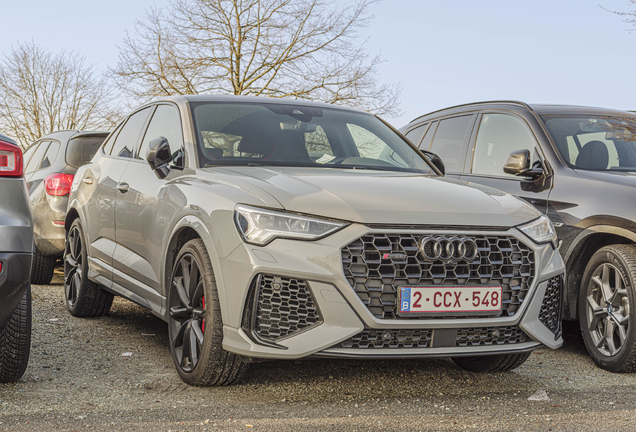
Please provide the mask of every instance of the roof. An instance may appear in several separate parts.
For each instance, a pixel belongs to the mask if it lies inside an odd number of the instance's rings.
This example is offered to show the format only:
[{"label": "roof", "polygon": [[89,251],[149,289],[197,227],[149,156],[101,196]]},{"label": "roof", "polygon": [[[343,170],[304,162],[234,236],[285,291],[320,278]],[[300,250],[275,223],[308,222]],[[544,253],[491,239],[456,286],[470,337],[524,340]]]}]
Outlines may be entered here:
[{"label": "roof", "polygon": [[418,117],[409,123],[411,123],[433,114],[440,114],[445,112],[464,111],[471,109],[481,109],[494,106],[502,107],[503,106],[514,106],[527,109],[534,112],[539,115],[574,114],[619,116],[634,116],[633,112],[621,110],[596,107],[569,105],[547,104],[529,104],[519,101],[507,100],[501,100],[497,101],[487,101],[470,103],[449,107],[431,112]]},{"label": "roof", "polygon": [[170,101],[178,103],[191,102],[195,103],[202,102],[224,102],[262,104],[279,104],[299,106],[305,106],[323,108],[340,109],[358,112],[365,112],[360,110],[344,106],[300,99],[279,98],[271,97],[243,96],[241,95],[181,95],[177,96],[171,96],[154,100],[153,103],[164,101]]}]

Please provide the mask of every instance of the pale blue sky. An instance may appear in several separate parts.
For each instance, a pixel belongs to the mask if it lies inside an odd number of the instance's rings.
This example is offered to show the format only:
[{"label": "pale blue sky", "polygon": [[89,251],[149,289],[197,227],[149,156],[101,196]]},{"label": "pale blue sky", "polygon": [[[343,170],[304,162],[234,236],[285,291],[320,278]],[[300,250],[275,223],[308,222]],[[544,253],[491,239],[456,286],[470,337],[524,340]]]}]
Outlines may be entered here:
[{"label": "pale blue sky", "polygon": [[[490,99],[518,99],[526,102],[576,104],[636,110],[636,84],[632,76],[636,67],[636,32],[630,33],[622,18],[600,9],[599,2],[610,9],[629,10],[628,0],[481,0],[430,1],[426,0],[384,0],[372,7],[375,18],[361,37],[368,38],[368,53],[373,54],[380,52],[386,61],[381,68],[381,80],[390,83],[400,83],[403,89],[401,97],[403,116],[387,119],[398,128],[419,115],[451,105]],[[100,68],[116,65],[119,46],[126,30],[133,30],[135,20],[143,17],[145,9],[154,3],[160,6],[167,4],[167,0],[111,0],[107,2],[88,0],[32,0],[23,2],[2,2],[0,52],[8,52],[14,42],[33,40],[53,51],[63,50],[80,52]]]}]

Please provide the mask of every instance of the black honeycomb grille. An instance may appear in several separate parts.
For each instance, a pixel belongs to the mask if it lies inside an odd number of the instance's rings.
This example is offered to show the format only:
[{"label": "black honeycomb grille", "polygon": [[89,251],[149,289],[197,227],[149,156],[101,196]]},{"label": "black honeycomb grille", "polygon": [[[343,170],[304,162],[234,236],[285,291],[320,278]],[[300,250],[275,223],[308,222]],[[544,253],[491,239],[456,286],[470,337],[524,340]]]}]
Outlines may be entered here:
[{"label": "black honeycomb grille", "polygon": [[548,280],[546,290],[541,307],[539,315],[539,321],[555,334],[560,331],[561,313],[562,281],[562,276],[560,275]]},{"label": "black honeycomb grille", "polygon": [[[440,260],[429,262],[424,260],[418,248],[418,240],[423,236],[419,234],[368,234],[352,242],[341,250],[341,256],[345,277],[358,296],[374,316],[381,319],[430,319],[430,317],[398,317],[396,311],[397,290],[399,286],[447,286],[486,285],[503,287],[502,317],[513,316],[521,305],[532,283],[535,271],[533,251],[514,237],[490,235],[460,235],[473,239],[478,246],[479,254],[472,262],[445,263]],[[392,254],[391,258],[383,259],[386,254]]]},{"label": "black honeycomb grille", "polygon": [[320,323],[321,318],[305,281],[298,279],[265,275],[261,275],[256,308],[254,331],[262,339],[272,340],[287,336],[293,333]]},{"label": "black honeycomb grille", "polygon": [[424,330],[420,329],[380,330],[368,329],[340,343],[339,347],[344,348],[364,349],[371,348],[427,348],[431,346],[432,330],[428,329]]},{"label": "black honeycomb grille", "polygon": [[[333,347],[335,348],[360,349],[385,349],[408,348],[431,348],[434,329],[415,329],[383,330],[367,329]],[[462,328],[457,330],[455,347],[465,347],[516,344],[530,341],[529,337],[517,326],[508,326],[506,327]]]},{"label": "black honeycomb grille", "polygon": [[494,327],[474,328],[458,329],[455,346],[461,347],[480,346],[501,345],[522,343],[530,340],[526,334],[517,326],[509,326],[505,327]]}]

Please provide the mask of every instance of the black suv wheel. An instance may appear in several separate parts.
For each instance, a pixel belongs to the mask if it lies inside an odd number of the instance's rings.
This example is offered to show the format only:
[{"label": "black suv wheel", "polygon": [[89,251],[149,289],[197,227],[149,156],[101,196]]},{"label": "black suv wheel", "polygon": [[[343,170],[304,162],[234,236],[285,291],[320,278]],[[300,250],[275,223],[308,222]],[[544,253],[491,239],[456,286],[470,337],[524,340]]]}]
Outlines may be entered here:
[{"label": "black suv wheel", "polygon": [[29,288],[24,294],[18,306],[7,323],[0,331],[0,383],[16,381],[23,375],[27,367],[30,352],[31,336],[32,307],[31,298],[31,289]]}]

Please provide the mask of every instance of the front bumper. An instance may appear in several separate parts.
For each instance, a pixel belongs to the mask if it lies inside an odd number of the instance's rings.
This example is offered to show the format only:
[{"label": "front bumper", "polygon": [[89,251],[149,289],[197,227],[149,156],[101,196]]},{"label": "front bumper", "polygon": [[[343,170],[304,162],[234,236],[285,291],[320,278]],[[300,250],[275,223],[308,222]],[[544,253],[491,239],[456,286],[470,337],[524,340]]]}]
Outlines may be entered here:
[{"label": "front bumper", "polygon": [[[344,276],[341,252],[342,247],[368,233],[402,233],[406,230],[374,229],[354,224],[320,241],[306,242],[279,239],[264,247],[243,244],[221,261],[222,281],[219,285],[220,295],[224,303],[224,349],[247,357],[293,359],[310,356],[371,358],[434,357],[511,353],[532,350],[542,346],[557,348],[563,343],[559,329],[546,327],[542,308],[550,280],[564,274],[564,266],[559,254],[550,244],[536,245],[516,229],[505,230],[495,233],[517,238],[534,251],[534,277],[523,302],[513,316],[422,319],[379,318],[370,312]],[[262,274],[305,281],[314,306],[319,312],[320,320],[300,330],[273,339],[263,340],[256,335],[250,322],[254,317],[250,307],[255,298],[254,287]],[[448,231],[410,230],[414,234],[448,234]],[[479,231],[466,231],[463,235],[484,234]],[[387,338],[385,343],[377,340],[382,337]]]},{"label": "front bumper", "polygon": [[30,284],[30,276],[32,253],[0,253],[0,262],[2,265],[2,270],[0,273],[0,328],[3,328],[12,315]]}]

